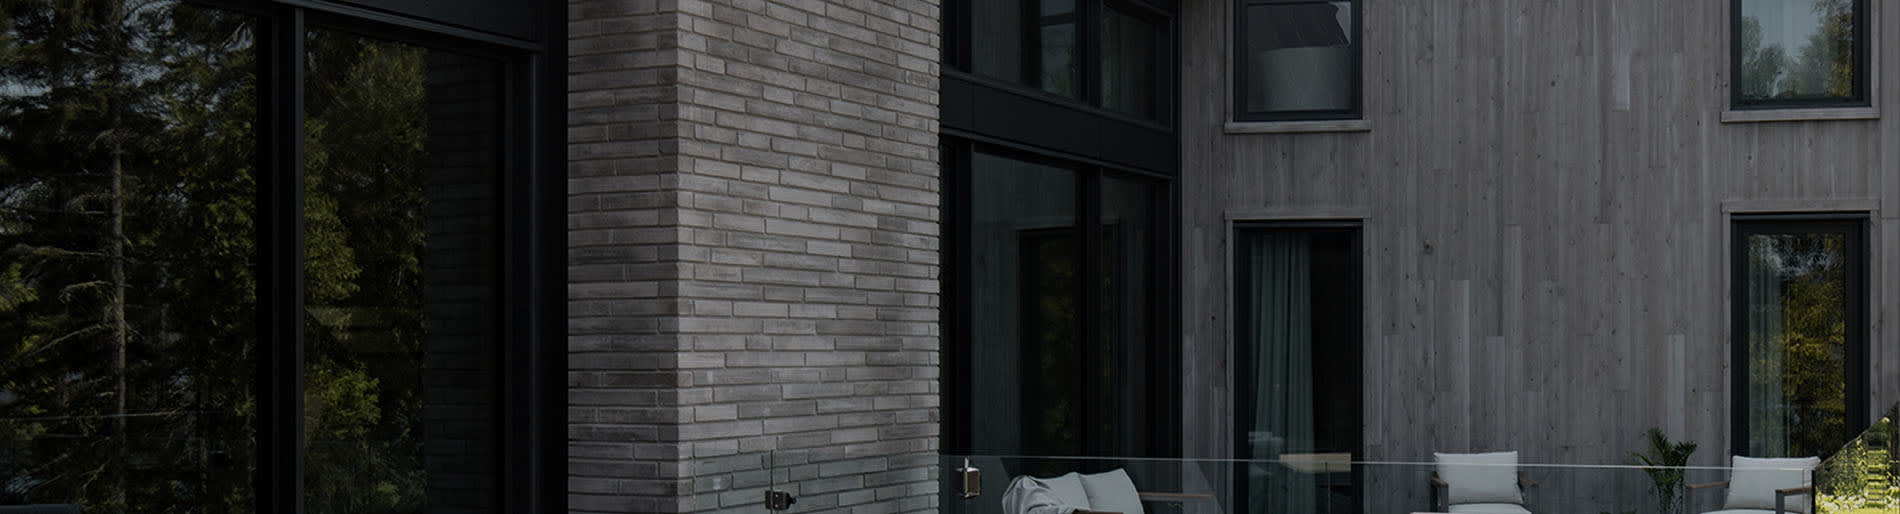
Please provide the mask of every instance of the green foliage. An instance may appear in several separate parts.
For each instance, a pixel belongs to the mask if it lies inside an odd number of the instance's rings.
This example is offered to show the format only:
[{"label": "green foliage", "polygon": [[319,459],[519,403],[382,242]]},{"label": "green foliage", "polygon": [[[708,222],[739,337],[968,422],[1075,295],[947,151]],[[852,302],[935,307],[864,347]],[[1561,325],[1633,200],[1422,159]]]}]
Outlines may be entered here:
[{"label": "green foliage", "polygon": [[1890,409],[1885,416],[1822,463],[1815,472],[1816,497],[1817,512],[1825,514],[1868,512],[1890,512],[1900,507],[1900,480],[1895,476],[1900,470],[1894,459],[1893,445],[1896,440],[1895,409]]},{"label": "green foliage", "polygon": [[1738,27],[1737,43],[1741,51],[1741,60],[1735,81],[1738,94],[1745,98],[1808,98],[1820,96],[1845,97],[1853,94],[1856,56],[1855,50],[1853,0],[1812,0],[1808,5],[1821,22],[1797,49],[1784,48],[1780,43],[1764,44],[1762,21],[1752,16],[1743,16]]},{"label": "green foliage", "polygon": [[1776,282],[1762,286],[1778,289],[1778,304],[1757,307],[1775,309],[1769,317],[1780,320],[1771,332],[1751,332],[1749,375],[1750,391],[1779,391],[1780,397],[1755,399],[1754,415],[1769,417],[1780,430],[1753,435],[1770,455],[1829,455],[1841,446],[1846,428],[1845,383],[1840,376],[1846,365],[1846,314],[1847,280],[1845,238],[1838,236],[1817,235],[1807,236],[1787,235],[1754,238],[1749,247],[1750,268],[1770,271],[1762,279]]},{"label": "green foliage", "polygon": [[1652,427],[1645,434],[1646,449],[1642,452],[1630,452],[1629,457],[1644,467],[1644,471],[1652,480],[1652,489],[1658,498],[1659,514],[1679,514],[1682,510],[1684,498],[1684,467],[1699,445],[1692,442],[1672,442],[1659,427]]},{"label": "green foliage", "polygon": [[249,511],[254,417],[254,234],[255,62],[248,19],[169,3],[89,0],[0,2],[0,393],[0,495],[11,501],[73,502],[106,512]]}]

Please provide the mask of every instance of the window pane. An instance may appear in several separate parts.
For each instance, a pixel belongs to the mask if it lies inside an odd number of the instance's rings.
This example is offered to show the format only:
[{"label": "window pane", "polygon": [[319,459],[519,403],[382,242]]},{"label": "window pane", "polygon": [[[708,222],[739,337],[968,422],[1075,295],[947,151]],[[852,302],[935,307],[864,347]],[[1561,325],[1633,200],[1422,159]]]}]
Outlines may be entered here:
[{"label": "window pane", "polygon": [[253,504],[256,351],[256,212],[254,31],[251,18],[167,2],[0,3],[0,506],[26,504],[83,505],[88,513],[249,512]]},{"label": "window pane", "polygon": [[1076,173],[1068,170],[978,153],[972,156],[970,275],[971,369],[979,374],[970,381],[973,419],[982,420],[972,433],[972,449],[981,452],[1028,452],[1032,454],[1080,455],[1084,434],[1081,356],[1081,242],[1077,229]]},{"label": "window pane", "polygon": [[1745,306],[1747,373],[1746,449],[1751,456],[1776,457],[1827,455],[1845,441],[1847,351],[1848,243],[1845,233],[1755,234],[1747,238]]},{"label": "window pane", "polygon": [[1144,455],[1143,450],[1153,444],[1150,423],[1159,416],[1151,406],[1157,395],[1151,366],[1158,363],[1151,359],[1152,319],[1155,308],[1151,283],[1155,275],[1153,253],[1155,246],[1155,187],[1145,181],[1107,177],[1101,180],[1101,235],[1100,276],[1102,296],[1100,325],[1104,357],[1096,369],[1097,382],[1103,386],[1092,396],[1104,402],[1098,409],[1108,415],[1097,421],[1098,429],[1115,455]]},{"label": "window pane", "polygon": [[309,38],[305,167],[305,332],[306,508],[311,513],[493,511],[497,503],[497,281],[500,71],[496,62],[321,30]]},{"label": "window pane", "polygon": [[1029,2],[1038,5],[1037,32],[1039,36],[1038,44],[1040,51],[1038,60],[1039,80],[1035,83],[1045,91],[1071,97],[1079,96],[1079,71],[1081,50],[1077,42],[1077,13],[1074,0],[1043,0],[1039,2]]},{"label": "window pane", "polygon": [[1080,90],[1080,50],[1077,39],[1077,14],[1075,0],[1049,0],[1021,2],[1006,0],[973,0],[972,71],[979,74],[1019,83],[1068,97],[1078,97]]},{"label": "window pane", "polygon": [[1351,2],[1284,3],[1245,5],[1242,63],[1243,76],[1237,80],[1245,86],[1243,108],[1250,112],[1321,111],[1349,110],[1354,108],[1354,78],[1358,71],[1355,67]]},{"label": "window pane", "polygon": [[1102,95],[1103,107],[1146,119],[1153,119],[1156,115],[1155,87],[1156,29],[1152,22],[1120,12],[1111,7],[1105,10],[1102,33]]},{"label": "window pane", "polygon": [[[1289,459],[1349,460],[1358,449],[1360,400],[1354,395],[1359,392],[1357,274],[1352,232],[1343,230],[1240,231],[1237,238],[1235,300],[1241,396],[1237,409],[1247,442],[1239,458],[1277,461]],[[1246,463],[1246,512],[1356,512],[1350,472],[1312,473],[1269,463]]]},{"label": "window pane", "polygon": [[1855,13],[1853,0],[1741,0],[1739,22],[1736,35],[1741,59],[1736,75],[1737,94],[1743,101],[1762,100],[1842,99],[1856,97]]}]

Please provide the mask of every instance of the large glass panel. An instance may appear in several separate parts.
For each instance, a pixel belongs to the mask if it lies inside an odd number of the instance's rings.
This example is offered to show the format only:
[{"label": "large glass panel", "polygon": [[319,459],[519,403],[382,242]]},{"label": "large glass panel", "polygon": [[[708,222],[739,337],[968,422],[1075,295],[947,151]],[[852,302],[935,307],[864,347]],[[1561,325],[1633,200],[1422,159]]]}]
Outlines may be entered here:
[{"label": "large glass panel", "polygon": [[1155,96],[1157,43],[1159,39],[1155,22],[1120,11],[1112,5],[1104,10],[1102,21],[1102,104],[1105,108],[1147,119],[1156,118],[1156,103]]},{"label": "large glass panel", "polygon": [[248,17],[161,1],[0,2],[0,511],[149,513],[170,512],[248,512],[252,509],[255,460],[256,239],[257,177],[253,123],[257,117],[253,21]]},{"label": "large glass panel", "polygon": [[1159,417],[1155,402],[1171,401],[1153,390],[1158,375],[1165,376],[1165,370],[1153,369],[1162,362],[1151,357],[1153,299],[1155,271],[1155,187],[1146,181],[1105,176],[1101,181],[1101,235],[1100,276],[1102,296],[1100,322],[1103,357],[1095,367],[1099,394],[1089,395],[1103,405],[1097,408],[1106,415],[1096,420],[1096,431],[1118,455],[1147,455],[1141,450],[1155,445],[1151,421]]},{"label": "large glass panel", "polygon": [[1740,0],[1735,43],[1739,51],[1735,85],[1740,101],[1809,100],[1851,99],[1857,97],[1857,52],[1861,43],[1857,41],[1855,0]]},{"label": "large glass panel", "polygon": [[1037,6],[1036,30],[1039,52],[1036,67],[1036,84],[1044,91],[1071,97],[1079,96],[1080,90],[1080,77],[1081,47],[1078,43],[1077,25],[1078,15],[1076,0],[1039,0],[1025,3]]},{"label": "large glass panel", "polygon": [[1235,409],[1243,430],[1242,458],[1304,465],[1247,465],[1244,494],[1248,512],[1300,512],[1351,513],[1357,492],[1345,465],[1358,451],[1360,428],[1357,279],[1354,232],[1346,229],[1304,229],[1241,230],[1236,236],[1236,329],[1240,395]]},{"label": "large glass panel", "polygon": [[1078,14],[1076,0],[1033,0],[1025,2],[1002,0],[973,0],[972,72],[1023,84],[1068,97],[1079,97],[1081,48],[1078,39]]},{"label": "large glass panel", "polygon": [[1849,270],[1848,235],[1844,233],[1811,232],[1754,234],[1746,236],[1745,300],[1746,404],[1744,449],[1752,457],[1820,456],[1833,452],[1846,438],[1849,313]]},{"label": "large glass panel", "polygon": [[497,300],[500,63],[337,32],[317,31],[308,36],[305,169],[305,485],[306,510],[313,513],[491,512],[496,508],[498,399]]},{"label": "large glass panel", "polygon": [[1353,42],[1356,37],[1351,1],[1314,1],[1310,2],[1242,2],[1243,30],[1236,83],[1241,85],[1243,110],[1252,113],[1347,111],[1355,108],[1355,78],[1358,72]]},{"label": "large glass panel", "polygon": [[1077,175],[1074,171],[977,152],[971,158],[970,258],[970,354],[972,419],[982,421],[971,433],[971,448],[982,453],[1031,451],[1040,454],[1076,455],[1083,451],[1090,427],[1085,425],[1083,353],[1081,294],[1082,281],[1081,240],[1078,231]]}]

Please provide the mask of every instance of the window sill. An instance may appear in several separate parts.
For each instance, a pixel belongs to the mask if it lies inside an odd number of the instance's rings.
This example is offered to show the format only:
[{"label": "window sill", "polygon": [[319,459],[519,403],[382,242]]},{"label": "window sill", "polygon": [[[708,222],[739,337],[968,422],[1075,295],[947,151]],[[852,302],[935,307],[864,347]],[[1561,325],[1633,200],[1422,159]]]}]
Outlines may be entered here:
[{"label": "window sill", "polygon": [[1363,119],[1345,120],[1282,121],[1260,122],[1229,122],[1224,125],[1224,132],[1228,134],[1270,134],[1293,133],[1350,132],[1365,132],[1371,130],[1370,121]]},{"label": "window sill", "polygon": [[1721,113],[1720,122],[1727,123],[1771,122],[1794,121],[1869,120],[1879,119],[1879,110],[1874,107],[1850,107],[1846,108],[1771,109],[1753,110],[1728,110]]}]

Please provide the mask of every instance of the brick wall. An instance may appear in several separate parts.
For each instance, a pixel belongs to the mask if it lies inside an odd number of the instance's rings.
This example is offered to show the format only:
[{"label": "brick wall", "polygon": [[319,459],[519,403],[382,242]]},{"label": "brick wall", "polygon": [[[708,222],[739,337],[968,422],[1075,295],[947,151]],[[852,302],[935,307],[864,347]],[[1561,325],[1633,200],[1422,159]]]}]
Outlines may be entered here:
[{"label": "brick wall", "polygon": [[937,135],[938,5],[928,1],[689,1],[587,1],[570,3],[570,509],[576,512],[683,512],[755,507],[773,465],[782,484],[800,496],[796,511],[906,512],[934,510],[937,424],[939,215]]}]

